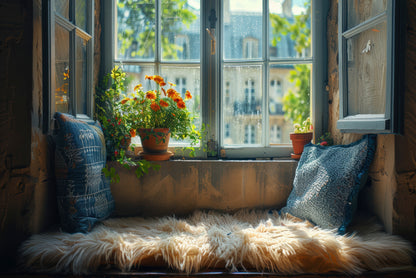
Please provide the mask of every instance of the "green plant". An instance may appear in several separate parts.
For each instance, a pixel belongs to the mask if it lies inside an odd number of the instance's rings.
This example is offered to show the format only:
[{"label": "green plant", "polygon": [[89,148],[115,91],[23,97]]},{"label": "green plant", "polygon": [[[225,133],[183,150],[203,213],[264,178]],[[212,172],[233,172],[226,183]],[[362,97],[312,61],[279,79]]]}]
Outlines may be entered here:
[{"label": "green plant", "polygon": [[[142,160],[136,161],[126,155],[126,151],[130,144],[131,138],[135,136],[135,131],[125,116],[122,107],[121,100],[123,99],[125,87],[124,86],[126,75],[119,66],[115,66],[111,72],[105,75],[102,81],[96,90],[95,103],[95,118],[101,123],[106,143],[107,159],[111,161],[116,161],[124,167],[128,168],[132,167],[137,167],[136,174],[138,178],[149,171],[149,169],[156,169],[161,166]],[[111,182],[119,182],[119,177],[114,168],[106,166],[103,171],[106,176],[111,178]],[[111,83],[109,87],[108,86],[111,77]]]},{"label": "green plant", "polygon": [[333,139],[330,132],[326,132],[326,133],[320,136],[317,140],[317,144],[321,145],[322,146],[329,146],[333,145]]},{"label": "green plant", "polygon": [[[145,92],[143,90],[142,84],[139,84],[134,87],[134,93],[127,97],[123,98],[120,102],[120,107],[123,117],[128,125],[132,130],[136,130],[140,128],[150,129],[157,128],[169,128],[172,138],[182,140],[188,137],[191,141],[191,145],[198,143],[202,134],[198,131],[193,123],[195,118],[187,108],[186,102],[192,98],[191,92],[186,91],[185,100],[174,88],[176,85],[170,82],[166,83],[162,77],[157,75],[151,76],[146,75],[144,79],[157,83],[158,89]],[[165,88],[168,84],[169,88]]]},{"label": "green plant", "polygon": [[308,118],[301,124],[297,124],[299,123],[294,124],[294,133],[305,133],[312,132],[313,128],[313,126],[310,120],[310,118]]}]

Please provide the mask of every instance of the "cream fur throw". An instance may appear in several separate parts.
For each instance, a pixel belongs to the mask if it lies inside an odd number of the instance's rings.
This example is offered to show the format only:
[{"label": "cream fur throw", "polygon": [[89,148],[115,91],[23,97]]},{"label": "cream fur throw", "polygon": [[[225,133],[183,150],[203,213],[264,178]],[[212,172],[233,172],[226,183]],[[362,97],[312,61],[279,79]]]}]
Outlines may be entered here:
[{"label": "cream fur throw", "polygon": [[141,266],[159,262],[177,271],[189,273],[223,267],[231,271],[252,269],[257,271],[287,274],[306,273],[323,273],[333,271],[356,274],[366,270],[378,271],[391,267],[408,266],[412,264],[412,248],[410,244],[398,237],[384,233],[373,225],[360,234],[338,235],[333,231],[321,229],[293,217],[280,217],[277,212],[257,211],[242,211],[232,214],[223,214],[215,212],[198,212],[187,218],[166,217],[153,219],[135,218],[110,219],[97,226],[88,234],[68,234],[60,232],[35,235],[22,244],[21,253],[24,265],[32,270],[40,270],[46,272],[71,272],[75,274],[88,273],[98,271],[107,266],[118,268],[123,271],[137,270]]}]

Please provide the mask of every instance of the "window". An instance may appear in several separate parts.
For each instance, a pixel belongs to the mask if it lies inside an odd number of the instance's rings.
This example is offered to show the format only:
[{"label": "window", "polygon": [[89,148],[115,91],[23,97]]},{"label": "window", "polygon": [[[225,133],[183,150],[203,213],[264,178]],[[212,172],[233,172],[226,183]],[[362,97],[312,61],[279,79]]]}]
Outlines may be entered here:
[{"label": "window", "polygon": [[399,66],[399,47],[403,44],[401,40],[404,36],[400,35],[402,21],[398,21],[401,17],[397,14],[403,9],[398,6],[404,1],[348,1],[342,0],[339,5],[339,53],[340,83],[340,116],[337,126],[342,132],[379,133],[396,133],[400,131],[400,94],[401,74]]},{"label": "window", "polygon": [[[135,84],[141,83],[146,91],[151,84],[144,80],[145,75],[157,74],[176,84],[178,90],[189,90],[194,96],[192,110],[200,117],[196,125],[207,124],[207,139],[214,143],[209,146],[218,146],[215,152],[225,158],[248,158],[289,156],[291,151],[289,136],[294,121],[306,116],[320,121],[313,124],[318,135],[323,130],[325,114],[323,90],[326,77],[326,43],[324,38],[326,23],[325,18],[313,20],[314,16],[325,14],[325,1],[316,1],[313,6],[310,0],[289,1],[271,0],[228,0],[224,1],[194,0],[148,0],[139,2],[118,0],[111,4],[103,3],[113,10],[113,28],[115,33],[112,40],[113,54],[112,63],[121,64],[128,75],[127,89],[131,92]],[[292,98],[297,100],[290,111],[283,102]]]},{"label": "window", "polygon": [[45,32],[45,43],[47,46],[44,51],[44,56],[47,63],[44,63],[44,71],[47,77],[45,84],[45,99],[50,101],[44,105],[47,117],[45,117],[45,127],[49,127],[49,122],[54,113],[58,111],[72,114],[79,118],[87,119],[92,117],[92,107],[93,103],[92,99],[93,89],[92,83],[93,67],[93,52],[94,0],[74,1],[55,0],[53,1],[45,1],[43,8],[46,14],[44,25],[49,32]]}]

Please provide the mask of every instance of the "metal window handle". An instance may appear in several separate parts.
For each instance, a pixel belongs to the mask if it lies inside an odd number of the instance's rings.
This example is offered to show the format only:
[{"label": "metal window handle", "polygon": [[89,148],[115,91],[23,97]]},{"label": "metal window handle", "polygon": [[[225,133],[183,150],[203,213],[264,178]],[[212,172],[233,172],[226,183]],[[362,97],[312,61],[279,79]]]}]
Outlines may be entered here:
[{"label": "metal window handle", "polygon": [[211,9],[210,12],[208,19],[210,23],[210,28],[206,28],[206,30],[211,38],[211,55],[215,55],[216,43],[215,34],[215,30],[217,19],[216,13],[215,9]]},{"label": "metal window handle", "polygon": [[211,55],[215,55],[216,41],[215,34],[215,30],[213,27],[211,30],[207,28],[206,29],[207,32],[211,38]]}]

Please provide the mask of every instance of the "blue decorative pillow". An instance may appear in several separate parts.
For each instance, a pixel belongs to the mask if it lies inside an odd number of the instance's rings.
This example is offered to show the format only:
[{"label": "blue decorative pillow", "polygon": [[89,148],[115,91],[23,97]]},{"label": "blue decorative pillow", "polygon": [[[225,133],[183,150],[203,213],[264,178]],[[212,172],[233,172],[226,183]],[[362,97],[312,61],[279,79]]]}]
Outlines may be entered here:
[{"label": "blue decorative pillow", "polygon": [[71,115],[56,112],[55,116],[57,127],[54,135],[55,147],[55,172],[57,188],[57,196],[58,206],[62,227],[64,231],[72,233],[77,232],[87,232],[91,230],[95,223],[108,217],[112,212],[114,208],[114,201],[111,193],[109,180],[103,175],[102,170],[106,163],[106,153],[104,135],[98,122],[90,124],[77,120]]},{"label": "blue decorative pillow", "polygon": [[376,135],[364,135],[362,139],[348,145],[338,145],[326,147],[309,143],[305,147],[297,167],[293,184],[293,189],[289,196],[286,206],[281,209],[281,213],[288,213],[302,219],[308,220],[317,225],[324,228],[337,229],[340,234],[344,234],[353,217],[355,210],[359,192],[366,179],[368,170],[374,156],[376,145]]}]

